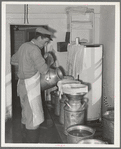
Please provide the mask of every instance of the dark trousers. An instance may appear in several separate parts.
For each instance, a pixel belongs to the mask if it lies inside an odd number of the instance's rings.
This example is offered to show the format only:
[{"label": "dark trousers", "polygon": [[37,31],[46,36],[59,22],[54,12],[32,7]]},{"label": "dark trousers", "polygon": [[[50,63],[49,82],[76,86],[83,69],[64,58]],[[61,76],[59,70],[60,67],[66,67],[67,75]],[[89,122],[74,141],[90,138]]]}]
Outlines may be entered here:
[{"label": "dark trousers", "polygon": [[27,129],[26,128],[24,124],[21,124],[21,130],[22,136],[21,134],[22,138],[22,143],[38,143],[39,141],[39,128],[33,130]]}]

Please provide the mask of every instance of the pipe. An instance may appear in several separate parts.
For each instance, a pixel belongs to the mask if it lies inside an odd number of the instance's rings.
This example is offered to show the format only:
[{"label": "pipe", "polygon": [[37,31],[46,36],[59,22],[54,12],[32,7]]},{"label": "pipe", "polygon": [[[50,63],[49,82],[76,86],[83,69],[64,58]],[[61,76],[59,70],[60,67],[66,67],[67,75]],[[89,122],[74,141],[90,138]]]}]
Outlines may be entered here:
[{"label": "pipe", "polygon": [[28,17],[28,4],[26,5],[27,11],[27,24],[29,24]]},{"label": "pipe", "polygon": [[25,23],[29,24],[28,17],[28,4],[26,5],[25,3],[24,8],[24,24],[27,24]]}]

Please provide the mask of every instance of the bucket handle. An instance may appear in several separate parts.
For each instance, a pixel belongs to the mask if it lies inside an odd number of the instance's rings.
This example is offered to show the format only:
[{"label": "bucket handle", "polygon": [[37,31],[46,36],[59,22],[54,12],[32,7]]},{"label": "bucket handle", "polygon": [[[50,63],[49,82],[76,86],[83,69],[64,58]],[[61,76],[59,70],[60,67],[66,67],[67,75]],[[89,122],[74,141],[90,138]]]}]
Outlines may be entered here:
[{"label": "bucket handle", "polygon": [[63,102],[72,109],[72,108],[68,102],[66,101]]},{"label": "bucket handle", "polygon": [[84,102],[82,106],[83,109],[84,107],[85,106],[86,106],[88,102],[88,99],[86,98],[84,98]]},{"label": "bucket handle", "polygon": [[85,101],[84,104],[83,103],[82,107],[83,109],[86,103]]}]

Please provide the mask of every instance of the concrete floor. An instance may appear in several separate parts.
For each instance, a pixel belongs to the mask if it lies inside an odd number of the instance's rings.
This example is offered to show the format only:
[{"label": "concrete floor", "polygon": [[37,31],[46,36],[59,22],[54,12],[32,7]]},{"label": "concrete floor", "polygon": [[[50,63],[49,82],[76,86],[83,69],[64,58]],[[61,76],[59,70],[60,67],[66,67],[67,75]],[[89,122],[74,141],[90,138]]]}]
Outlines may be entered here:
[{"label": "concrete floor", "polygon": [[[53,110],[47,110],[47,107],[45,106],[43,106],[45,115],[45,120],[40,126],[40,130],[39,128],[40,134],[39,139],[39,143],[57,143],[61,144],[65,142],[66,142],[65,135],[63,138],[64,133],[63,132],[64,128],[62,126],[59,121],[59,117],[57,116],[55,116],[54,112],[51,111]],[[6,122],[5,129],[5,143],[22,143],[21,128],[21,109],[19,101],[19,98],[16,103],[16,107],[15,104],[13,110],[13,115],[12,119],[11,119]],[[102,132],[103,128],[101,123],[97,122],[96,123],[88,122],[86,125],[91,127],[95,129],[96,131],[94,137],[94,139],[97,139],[108,142],[110,144],[109,140],[104,140],[102,137]],[[64,141],[63,139],[64,137]]]},{"label": "concrete floor", "polygon": [[[12,119],[11,119],[6,122],[5,129],[5,143],[22,143],[21,130],[21,108],[20,106],[19,99],[17,99],[16,105],[12,106],[14,107],[13,110],[13,115]],[[54,124],[47,111],[45,111],[45,121],[41,124],[40,129],[39,143],[61,143],[61,140]]]}]

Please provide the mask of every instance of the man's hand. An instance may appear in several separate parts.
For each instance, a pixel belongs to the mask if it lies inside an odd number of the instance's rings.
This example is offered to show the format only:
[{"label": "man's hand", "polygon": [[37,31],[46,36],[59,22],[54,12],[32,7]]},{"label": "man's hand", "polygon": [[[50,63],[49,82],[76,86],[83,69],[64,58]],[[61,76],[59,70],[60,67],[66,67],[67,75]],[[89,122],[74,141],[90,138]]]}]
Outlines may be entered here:
[{"label": "man's hand", "polygon": [[48,53],[45,53],[44,57],[46,62],[49,67],[51,67],[54,63],[55,61],[53,56],[50,52],[46,52]]}]

